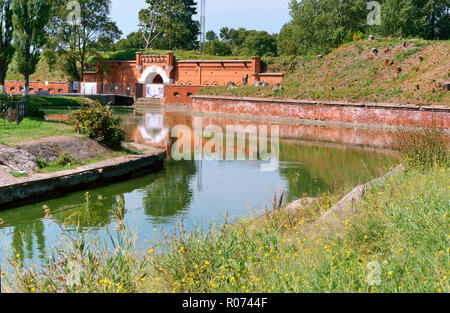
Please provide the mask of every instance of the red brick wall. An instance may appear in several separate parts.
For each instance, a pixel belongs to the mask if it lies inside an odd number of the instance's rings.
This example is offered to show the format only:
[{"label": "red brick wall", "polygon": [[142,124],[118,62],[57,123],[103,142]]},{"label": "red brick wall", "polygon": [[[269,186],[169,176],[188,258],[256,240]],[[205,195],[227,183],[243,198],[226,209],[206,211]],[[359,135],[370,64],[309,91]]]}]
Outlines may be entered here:
[{"label": "red brick wall", "polygon": [[425,107],[420,108],[411,106],[396,107],[395,105],[368,105],[358,104],[328,103],[324,104],[311,102],[249,98],[220,97],[206,96],[194,96],[193,101],[192,110],[205,113],[215,113],[245,116],[257,116],[287,118],[292,119],[324,121],[342,123],[393,125],[412,127],[437,125],[438,127],[450,128],[450,109],[444,109],[436,110],[431,108]]},{"label": "red brick wall", "polygon": [[[35,92],[42,91],[49,91],[49,93],[53,95],[56,94],[65,94],[69,93],[69,82],[49,82],[47,86],[44,82],[30,82],[30,89],[29,94],[33,95]],[[5,83],[7,94],[23,94],[25,85],[24,81],[6,81]]]},{"label": "red brick wall", "polygon": [[273,85],[280,84],[284,77],[284,74],[270,73],[262,73],[258,75],[261,82],[262,81],[263,81],[271,85]]},{"label": "red brick wall", "polygon": [[166,85],[165,87],[163,103],[168,105],[177,104],[192,105],[192,96],[196,94],[201,89],[207,88],[207,86],[197,86],[175,85]]},{"label": "red brick wall", "polygon": [[[253,85],[255,81],[259,81],[259,74],[261,67],[261,61],[259,57],[254,57],[250,60],[200,60],[176,61],[172,53],[168,52],[165,56],[150,56],[139,53],[136,54],[136,61],[107,61],[106,64],[108,68],[108,76],[104,81],[99,72],[96,79],[90,74],[85,76],[85,81],[94,81],[108,83],[124,84],[129,83],[133,86],[141,77],[143,72],[149,67],[154,65],[163,69],[175,85],[226,85],[231,82],[237,85],[241,85],[244,77],[248,75],[248,84]],[[280,80],[279,75],[275,74],[267,77],[267,81],[278,83]],[[172,71],[168,70],[173,67]]]},{"label": "red brick wall", "polygon": [[[260,57],[254,57],[250,60],[198,60],[176,61],[172,52],[168,52],[166,55],[158,56],[145,55],[137,52],[135,61],[105,61],[108,72],[108,76],[105,80],[98,65],[97,74],[86,73],[85,78],[85,82],[94,82],[101,83],[105,86],[109,84],[121,85],[120,90],[124,90],[127,83],[131,88],[131,94],[134,94],[134,84],[138,83],[144,72],[148,68],[152,66],[157,66],[163,69],[171,83],[178,85],[204,86],[220,85],[224,86],[231,82],[237,85],[241,85],[244,77],[247,77],[247,83],[251,85],[260,80],[261,61]],[[279,74],[264,74],[265,81],[271,84],[279,83],[283,76]],[[102,93],[108,93],[106,86]]]},{"label": "red brick wall", "polygon": [[227,85],[230,81],[240,86],[244,77],[248,74],[248,84],[254,84],[256,75],[252,66],[252,61],[242,61],[238,62],[232,61],[215,62],[203,61],[179,61],[175,67],[175,83],[179,85]]},{"label": "red brick wall", "polygon": [[[126,86],[129,82],[131,89],[130,95],[134,95],[134,84],[138,82],[139,79],[142,74],[136,69],[136,61],[125,61],[123,62],[108,62],[106,63],[109,68],[108,70],[110,71],[107,79],[103,80],[104,85],[106,90],[106,84],[110,83],[119,85],[124,91]],[[98,82],[102,82],[102,78],[99,78]],[[103,93],[108,93],[105,89]]]}]

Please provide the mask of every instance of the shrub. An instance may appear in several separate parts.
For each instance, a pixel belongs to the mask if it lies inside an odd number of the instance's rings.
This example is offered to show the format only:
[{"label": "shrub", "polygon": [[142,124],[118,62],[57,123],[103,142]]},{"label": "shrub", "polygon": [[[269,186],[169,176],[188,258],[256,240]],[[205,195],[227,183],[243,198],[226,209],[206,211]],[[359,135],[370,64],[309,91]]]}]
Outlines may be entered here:
[{"label": "shrub", "polygon": [[69,166],[72,164],[77,164],[78,162],[76,159],[69,154],[65,152],[58,158],[58,159],[52,162],[45,162],[47,161],[40,159],[42,158],[38,158],[36,162],[39,168],[41,169],[51,167],[62,167]]},{"label": "shrub", "polygon": [[124,133],[122,125],[122,121],[120,117],[114,116],[112,111],[109,106],[102,106],[99,102],[95,102],[88,100],[83,100],[80,109],[76,111],[70,111],[69,119],[69,123],[74,129],[76,131],[112,148],[121,148],[121,142],[124,138]]},{"label": "shrub", "polygon": [[437,165],[447,167],[449,166],[449,159],[450,155],[448,146],[449,138],[446,133],[445,130],[437,127],[426,127],[410,131],[403,131],[395,135],[393,148],[399,150],[406,165],[422,168],[432,167],[432,166]]},{"label": "shrub", "polygon": [[203,51],[207,54],[219,56],[229,56],[233,53],[232,52],[230,45],[226,43],[216,40],[212,41],[211,41],[203,43]]},{"label": "shrub", "polygon": [[45,116],[45,112],[40,109],[40,106],[30,102],[28,104],[27,116],[30,117],[34,118],[43,119]]}]

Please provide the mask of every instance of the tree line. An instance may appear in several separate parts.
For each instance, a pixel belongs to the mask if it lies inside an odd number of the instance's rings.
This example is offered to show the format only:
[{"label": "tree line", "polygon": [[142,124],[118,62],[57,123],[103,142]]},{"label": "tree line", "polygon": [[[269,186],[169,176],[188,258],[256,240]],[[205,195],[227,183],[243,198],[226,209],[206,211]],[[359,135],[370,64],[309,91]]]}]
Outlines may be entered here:
[{"label": "tree line", "polygon": [[102,43],[119,39],[122,33],[110,18],[111,0],[81,0],[77,1],[59,0],[0,0],[0,79],[1,91],[5,93],[5,81],[7,72],[14,56],[16,70],[24,76],[25,82],[24,94],[28,96],[30,76],[36,71],[36,67],[41,57],[44,57],[52,70],[55,66],[59,66],[72,81],[78,81],[83,79],[89,59]]},{"label": "tree line", "polygon": [[195,0],[146,0],[148,7],[139,12],[139,31],[130,35],[125,40],[118,40],[122,37],[122,33],[111,17],[111,0],[0,0],[0,80],[1,92],[5,92],[5,81],[8,70],[14,58],[15,70],[25,77],[25,94],[29,93],[29,80],[41,58],[45,59],[51,71],[57,68],[63,71],[67,78],[71,81],[82,81],[86,71],[90,70],[96,59],[102,57],[102,52],[115,50],[119,48],[127,49],[136,47],[143,48],[178,49],[192,50],[199,48],[198,38],[200,30],[199,22],[192,19],[197,12]]},{"label": "tree line", "polygon": [[[355,37],[362,37],[372,34],[386,37],[390,36],[397,37],[418,37],[431,40],[448,40],[450,33],[450,21],[449,14],[450,0],[378,0],[375,4],[373,1],[357,0],[290,0],[290,11],[291,21],[282,28],[278,37],[278,49],[280,54],[292,55],[320,53],[327,53],[341,44],[350,41]],[[370,17],[379,12],[379,23],[370,23]]]},{"label": "tree line", "polygon": [[271,34],[261,31],[223,27],[217,35],[213,30],[207,33],[207,41],[200,46],[199,40],[200,24],[193,18],[197,13],[197,0],[146,0],[147,7],[138,12],[139,20],[138,30],[121,39],[122,33],[111,17],[111,0],[0,0],[0,81],[1,91],[5,92],[5,82],[7,71],[14,57],[17,71],[25,76],[25,94],[28,93],[30,76],[36,71],[36,67],[41,57],[45,59],[52,71],[57,67],[62,70],[70,81],[82,81],[86,72],[94,62],[104,52],[133,49],[197,50],[201,48],[204,53],[221,56],[234,55],[247,56],[256,55],[263,56],[325,54],[343,43],[372,34],[386,36],[420,37],[426,39],[448,39],[450,33],[449,8],[450,0],[379,0],[380,8],[380,25],[369,25],[368,16],[374,8],[367,4],[373,1],[357,0],[290,0],[290,21],[284,25],[279,34]]}]

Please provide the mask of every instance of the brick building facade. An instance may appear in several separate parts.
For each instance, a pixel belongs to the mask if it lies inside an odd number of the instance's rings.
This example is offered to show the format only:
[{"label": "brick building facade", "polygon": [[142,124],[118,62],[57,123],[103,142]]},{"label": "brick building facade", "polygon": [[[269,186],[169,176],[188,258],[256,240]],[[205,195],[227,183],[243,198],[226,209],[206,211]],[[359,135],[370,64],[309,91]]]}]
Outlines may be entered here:
[{"label": "brick building facade", "polygon": [[195,94],[200,89],[209,86],[224,86],[232,83],[237,86],[248,84],[252,86],[256,82],[264,81],[270,84],[275,84],[281,82],[283,74],[271,73],[261,73],[261,57],[253,57],[249,60],[189,60],[181,61],[177,60],[172,52],[168,52],[164,55],[148,55],[138,52],[134,61],[106,61],[101,65],[97,65],[97,72],[87,72],[81,89],[96,88],[96,93],[103,94],[116,93],[132,95],[139,97],[162,98],[162,93],[176,102],[190,100],[184,96]]},{"label": "brick building facade", "polygon": [[[247,85],[253,85],[257,82],[265,82],[272,85],[280,83],[285,75],[277,73],[261,73],[261,57],[253,57],[249,60],[188,60],[180,61],[176,59],[173,52],[168,52],[164,55],[148,55],[138,52],[135,60],[123,61],[118,60],[98,62],[96,72],[84,72],[84,81],[79,83],[61,82],[48,82],[40,81],[30,82],[29,95],[61,95],[73,93],[96,95],[126,95],[138,98],[161,98],[165,104],[192,104],[192,98],[199,90],[212,86],[225,86],[232,83],[236,86]],[[13,94],[24,94],[24,81],[5,81],[6,93]]]},{"label": "brick building facade", "polygon": [[[71,84],[68,82],[53,82],[35,81],[31,81],[29,85],[29,95],[39,94],[39,93],[52,95],[63,94],[67,94],[72,92]],[[25,81],[5,81],[5,86],[7,94],[24,94]]]}]

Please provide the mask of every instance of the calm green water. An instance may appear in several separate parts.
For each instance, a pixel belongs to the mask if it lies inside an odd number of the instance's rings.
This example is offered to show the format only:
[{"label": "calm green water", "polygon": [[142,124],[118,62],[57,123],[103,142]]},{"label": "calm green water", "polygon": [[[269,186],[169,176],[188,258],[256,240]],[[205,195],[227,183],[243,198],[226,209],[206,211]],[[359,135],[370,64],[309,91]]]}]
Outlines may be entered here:
[{"label": "calm green water", "polygon": [[[260,172],[261,161],[179,161],[167,160],[162,171],[150,175],[80,192],[71,193],[59,198],[0,212],[0,217],[4,222],[0,227],[0,263],[5,262],[6,257],[19,253],[21,258],[30,259],[38,263],[47,258],[47,250],[53,247],[65,232],[73,231],[79,225],[82,229],[107,238],[107,231],[114,233],[117,221],[112,212],[119,205],[125,207],[125,224],[137,233],[139,246],[147,250],[159,236],[161,227],[167,232],[173,230],[183,217],[187,230],[199,224],[221,223],[227,213],[232,217],[246,216],[251,213],[271,206],[269,199],[276,193],[286,192],[285,202],[293,201],[306,195],[314,196],[358,185],[386,172],[387,168],[395,164],[395,160],[391,155],[374,150],[347,146],[304,142],[299,139],[281,140],[279,170],[272,172]],[[175,113],[162,113],[156,115],[157,126],[149,125],[149,121],[155,121],[155,116],[129,116],[126,122],[128,136],[144,143],[170,143],[168,136],[172,127],[178,123],[191,124],[191,116]],[[47,217],[43,208],[44,204],[50,208],[52,215]],[[224,120],[214,119],[218,124]]]}]

